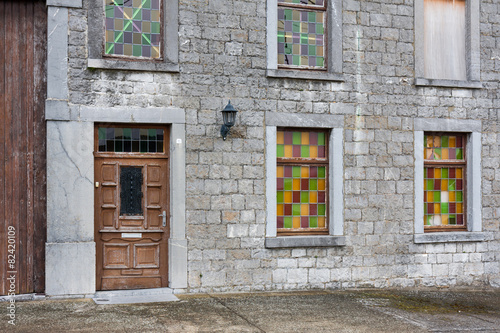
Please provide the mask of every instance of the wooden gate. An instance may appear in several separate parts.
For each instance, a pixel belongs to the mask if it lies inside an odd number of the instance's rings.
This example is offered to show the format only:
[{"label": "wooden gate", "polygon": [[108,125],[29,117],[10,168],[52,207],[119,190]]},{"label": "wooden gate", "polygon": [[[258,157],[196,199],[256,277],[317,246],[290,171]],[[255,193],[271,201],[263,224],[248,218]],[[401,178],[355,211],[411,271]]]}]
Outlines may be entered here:
[{"label": "wooden gate", "polygon": [[44,279],[46,228],[46,137],[44,114],[44,106],[46,95],[46,37],[47,15],[45,1],[0,0],[0,193],[0,274],[1,278],[0,295],[12,294],[11,285],[15,285],[15,293],[43,292],[45,285]]}]

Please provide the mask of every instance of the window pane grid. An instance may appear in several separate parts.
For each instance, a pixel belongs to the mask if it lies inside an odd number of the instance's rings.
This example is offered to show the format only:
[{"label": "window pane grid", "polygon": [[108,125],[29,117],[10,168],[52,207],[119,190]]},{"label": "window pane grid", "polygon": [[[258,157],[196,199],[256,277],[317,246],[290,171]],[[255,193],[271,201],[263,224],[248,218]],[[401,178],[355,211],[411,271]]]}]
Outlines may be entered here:
[{"label": "window pane grid", "polygon": [[277,130],[277,137],[277,202],[277,228],[279,232],[316,231],[324,232],[327,228],[328,202],[327,188],[328,184],[328,168],[326,139],[326,132],[293,130]]},{"label": "window pane grid", "polygon": [[448,168],[442,167],[426,167],[424,170],[424,222],[426,226],[453,225],[464,225],[464,188],[463,167],[452,167]]},{"label": "window pane grid", "polygon": [[454,160],[458,161],[464,159],[464,146],[463,137],[459,135],[448,135],[444,136],[434,135],[424,135],[425,149],[425,156],[424,154],[426,160]]},{"label": "window pane grid", "polygon": [[[424,134],[424,227],[439,226],[465,226],[465,136],[458,134],[441,134]],[[435,163],[439,161],[439,165]]]},{"label": "window pane grid", "polygon": [[145,128],[112,128],[100,127],[98,130],[98,151],[103,152],[123,152],[146,153],[164,153],[164,133],[163,129]]},{"label": "window pane grid", "polygon": [[316,228],[326,228],[326,166],[305,166],[277,165],[277,228],[293,229]]},{"label": "window pane grid", "polygon": [[152,58],[157,59],[161,57],[160,51],[161,31],[160,16],[161,18],[160,0],[104,0],[105,20],[105,54],[123,56]]},{"label": "window pane grid", "polygon": [[[326,12],[324,7],[317,10],[312,10],[308,8],[286,7],[287,4],[304,5],[303,0],[288,0],[284,1],[280,1],[281,6],[278,7],[278,26],[277,30],[278,46],[278,65],[313,68],[325,68],[325,26]],[[324,6],[323,0],[313,1],[307,5],[313,5]]]},{"label": "window pane grid", "polygon": [[277,131],[277,158],[301,158],[326,159],[326,149],[325,132],[311,132],[289,131]]}]

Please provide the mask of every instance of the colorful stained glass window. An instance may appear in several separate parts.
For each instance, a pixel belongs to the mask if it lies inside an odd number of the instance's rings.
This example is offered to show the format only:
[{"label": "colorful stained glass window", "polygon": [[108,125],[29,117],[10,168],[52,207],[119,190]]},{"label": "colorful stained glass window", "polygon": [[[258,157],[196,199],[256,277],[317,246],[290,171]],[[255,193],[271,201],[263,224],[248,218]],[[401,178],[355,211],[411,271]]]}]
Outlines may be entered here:
[{"label": "colorful stained glass window", "polygon": [[[278,65],[283,65],[295,67],[321,68],[325,68],[325,29],[326,9],[324,0],[313,0],[309,1],[301,0],[283,0],[278,2],[278,25],[277,29],[278,47]],[[307,8],[300,8],[302,5],[307,5]],[[288,7],[290,3],[294,7]]]},{"label": "colorful stained glass window", "polygon": [[465,141],[465,137],[461,135],[424,135],[425,146],[424,151],[425,156],[424,163],[424,226],[465,226],[465,208],[464,204],[465,192]]},{"label": "colorful stained glass window", "polygon": [[308,231],[314,231],[327,230],[327,189],[328,165],[326,147],[326,132],[306,131],[286,131],[277,130],[277,228],[279,232]]},{"label": "colorful stained glass window", "polygon": [[313,132],[291,131],[277,131],[277,158],[326,158],[326,144],[325,140],[326,134],[323,132]]},{"label": "colorful stained glass window", "polygon": [[424,140],[426,146],[425,149],[425,160],[464,160],[464,144],[463,139],[465,138],[461,135],[425,135]]},{"label": "colorful stained glass window", "polygon": [[126,128],[104,127],[100,127],[98,130],[98,148],[100,152],[124,152],[147,153],[164,153],[164,129],[146,128]]},{"label": "colorful stained glass window", "polygon": [[157,59],[161,57],[160,47],[161,39],[161,9],[160,0],[104,0],[105,16],[105,54],[107,55],[150,58]]}]

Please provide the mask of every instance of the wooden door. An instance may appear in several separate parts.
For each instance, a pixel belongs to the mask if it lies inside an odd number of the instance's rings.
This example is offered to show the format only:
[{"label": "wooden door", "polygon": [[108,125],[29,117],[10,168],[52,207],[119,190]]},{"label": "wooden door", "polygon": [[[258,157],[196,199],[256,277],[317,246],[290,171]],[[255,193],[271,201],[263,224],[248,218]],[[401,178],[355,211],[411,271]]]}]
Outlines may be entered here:
[{"label": "wooden door", "polygon": [[168,287],[168,238],[169,234],[168,157],[139,154],[136,158],[133,153],[122,153],[110,154],[106,157],[98,157],[101,153],[97,153],[95,161],[95,223],[96,227],[95,234],[97,250],[97,290],[130,289]]},{"label": "wooden door", "polygon": [[0,281],[0,295],[40,292],[44,292],[45,286],[46,199],[46,136],[44,107],[46,96],[46,45],[47,9],[44,1],[2,0],[0,4]]}]

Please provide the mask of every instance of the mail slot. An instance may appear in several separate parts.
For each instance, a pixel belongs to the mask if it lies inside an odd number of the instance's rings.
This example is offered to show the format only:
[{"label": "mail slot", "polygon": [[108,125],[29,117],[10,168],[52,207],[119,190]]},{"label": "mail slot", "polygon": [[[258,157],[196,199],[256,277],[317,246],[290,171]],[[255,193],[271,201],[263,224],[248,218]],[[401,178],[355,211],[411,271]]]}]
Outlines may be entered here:
[{"label": "mail slot", "polygon": [[142,238],[142,233],[121,233],[121,238]]}]

